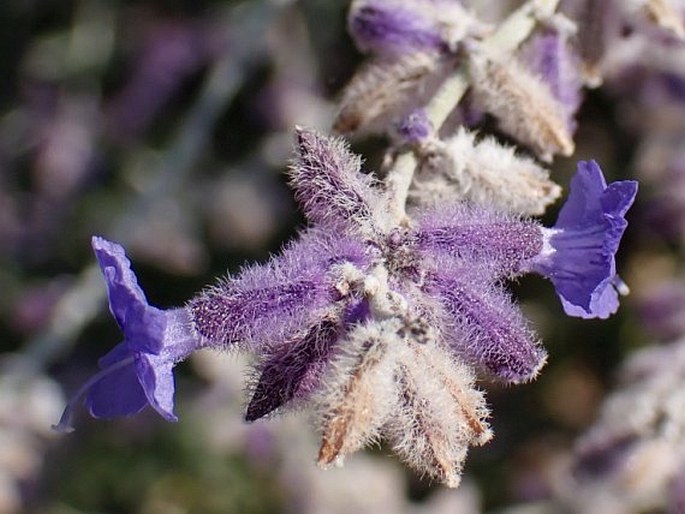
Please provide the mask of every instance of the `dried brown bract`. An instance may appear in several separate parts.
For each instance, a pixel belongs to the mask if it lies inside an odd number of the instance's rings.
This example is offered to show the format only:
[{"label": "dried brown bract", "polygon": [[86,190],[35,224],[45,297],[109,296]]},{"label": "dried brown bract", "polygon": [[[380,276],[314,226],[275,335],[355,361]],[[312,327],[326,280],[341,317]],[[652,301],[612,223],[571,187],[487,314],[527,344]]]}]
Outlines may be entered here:
[{"label": "dried brown bract", "polygon": [[392,61],[378,60],[369,62],[356,73],[347,86],[340,101],[340,107],[333,125],[334,131],[343,134],[383,132],[397,120],[416,106],[424,104],[437,89],[447,73],[454,67],[454,58],[443,57],[436,53],[415,52]]},{"label": "dried brown bract", "polygon": [[505,58],[474,50],[470,53],[469,66],[472,87],[476,98],[484,110],[496,117],[501,130],[532,150],[543,160],[550,161],[555,154],[570,156],[574,150],[574,142],[561,107],[546,85],[530,73],[511,56]]},{"label": "dried brown bract", "polygon": [[459,485],[463,465],[469,446],[485,444],[492,436],[486,420],[488,413],[483,393],[474,388],[473,377],[467,366],[439,346],[433,338],[418,338],[409,324],[395,318],[374,326],[360,326],[351,334],[348,349],[339,358],[328,375],[329,385],[319,401],[323,414],[322,441],[318,460],[321,467],[342,462],[345,456],[363,447],[373,440],[385,437],[404,461],[414,469],[451,487]]}]

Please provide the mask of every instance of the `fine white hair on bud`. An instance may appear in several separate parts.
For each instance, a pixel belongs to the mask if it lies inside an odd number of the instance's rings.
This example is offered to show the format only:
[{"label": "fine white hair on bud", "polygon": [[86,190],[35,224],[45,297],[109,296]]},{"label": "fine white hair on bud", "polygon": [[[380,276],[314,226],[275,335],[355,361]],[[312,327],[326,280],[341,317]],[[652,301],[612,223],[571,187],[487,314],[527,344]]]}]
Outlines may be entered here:
[{"label": "fine white hair on bud", "polygon": [[461,477],[461,472],[469,445],[482,445],[491,438],[491,432],[484,419],[488,413],[483,394],[473,387],[473,378],[467,366],[458,362],[435,343],[419,344],[408,341],[399,357],[394,376],[396,384],[396,405],[383,430],[396,452],[409,466],[449,487],[458,487]]},{"label": "fine white hair on bud", "polygon": [[380,428],[389,414],[393,401],[392,367],[394,362],[389,353],[393,350],[388,347],[398,347],[402,342],[398,335],[397,320],[389,320],[385,322],[358,326],[349,335],[344,350],[333,363],[324,388],[317,402],[323,415],[322,440],[317,463],[322,467],[326,467],[333,463],[342,463],[345,456],[362,448],[369,442],[378,438]]},{"label": "fine white hair on bud", "polygon": [[683,22],[682,14],[670,4],[668,0],[646,0],[644,8],[647,14],[656,24],[672,33],[681,39],[685,38],[685,29]]},{"label": "fine white hair on bud", "polygon": [[446,201],[467,200],[479,205],[494,207],[499,210],[528,215],[542,215],[547,207],[561,195],[561,187],[549,179],[549,172],[530,158],[517,154],[512,147],[503,146],[493,138],[489,137],[476,141],[476,135],[460,127],[456,135],[445,141],[434,140],[422,147],[422,157],[409,194],[410,201],[418,206],[431,205]]},{"label": "fine white hair on bud", "polygon": [[361,159],[349,151],[347,143],[341,138],[330,138],[316,132],[298,127],[296,133],[296,144],[297,156],[289,169],[290,183],[295,191],[295,195],[309,220],[322,225],[329,225],[340,230],[347,228],[364,231],[372,231],[378,217],[382,218],[386,200],[377,182],[370,176],[360,172]]},{"label": "fine white hair on bud", "polygon": [[553,155],[558,154],[569,156],[574,152],[574,142],[560,104],[553,96],[548,86],[530,73],[511,56],[495,56],[482,49],[474,48],[469,54],[469,65],[470,81],[476,99],[483,109],[497,118],[501,130],[532,150],[544,161],[551,161]]},{"label": "fine white hair on bud", "polygon": [[666,31],[681,39],[685,38],[685,29],[683,22],[682,14],[673,6],[669,0],[627,0],[627,1],[617,3],[626,14],[638,17],[642,16]]},{"label": "fine white hair on bud", "polygon": [[368,63],[357,72],[346,87],[340,101],[340,107],[333,125],[334,130],[339,133],[349,135],[356,133],[372,133],[383,132],[418,105],[423,105],[437,89],[448,71],[454,67],[453,58],[441,57],[438,53],[414,52],[391,61],[375,60]]}]

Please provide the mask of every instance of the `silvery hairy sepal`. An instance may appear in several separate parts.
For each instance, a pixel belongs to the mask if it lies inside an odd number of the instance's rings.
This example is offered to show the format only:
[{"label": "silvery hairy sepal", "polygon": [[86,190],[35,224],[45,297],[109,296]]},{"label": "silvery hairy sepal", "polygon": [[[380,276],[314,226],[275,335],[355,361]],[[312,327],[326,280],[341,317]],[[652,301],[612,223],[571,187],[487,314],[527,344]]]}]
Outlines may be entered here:
[{"label": "silvery hairy sepal", "polygon": [[502,131],[533,151],[543,161],[551,161],[553,156],[557,154],[569,156],[573,153],[575,147],[566,114],[562,105],[553,95],[548,85],[525,68],[511,55],[498,55],[486,49],[481,45],[472,44],[469,49],[468,58],[470,82],[476,101],[483,110],[493,115]]},{"label": "silvery hairy sepal", "polygon": [[445,140],[430,139],[417,146],[416,152],[419,157],[419,163],[409,193],[410,202],[415,205],[431,205],[456,201],[467,201],[489,208],[528,215],[541,215],[561,194],[561,188],[549,178],[549,172],[532,159],[516,153],[514,148],[501,145],[493,138],[487,137],[476,140],[476,134],[460,128],[455,135]]},{"label": "silvery hairy sepal", "polygon": [[455,66],[456,61],[455,57],[434,52],[417,51],[402,55],[392,60],[371,60],[360,67],[345,88],[342,94],[333,127],[336,132],[344,135],[386,132],[397,122],[420,106],[425,105],[438,89],[440,85]]}]

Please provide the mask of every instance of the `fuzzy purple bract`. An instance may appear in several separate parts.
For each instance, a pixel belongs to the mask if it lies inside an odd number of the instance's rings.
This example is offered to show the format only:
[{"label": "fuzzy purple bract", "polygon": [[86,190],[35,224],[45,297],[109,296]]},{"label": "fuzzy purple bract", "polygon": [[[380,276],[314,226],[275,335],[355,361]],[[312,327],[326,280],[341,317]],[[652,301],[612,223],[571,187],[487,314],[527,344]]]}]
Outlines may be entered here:
[{"label": "fuzzy purple bract", "polygon": [[434,20],[426,17],[417,9],[412,9],[410,5],[404,6],[399,3],[391,3],[380,1],[370,1],[354,4],[350,11],[348,24],[350,33],[361,51],[371,51],[379,55],[392,56],[421,49],[441,49],[444,45],[438,27]]},{"label": "fuzzy purple bract", "polygon": [[522,50],[522,60],[532,72],[544,79],[544,83],[549,87],[552,94],[557,101],[566,119],[570,132],[574,131],[576,127],[575,115],[582,101],[582,82],[579,59],[575,54],[567,36],[551,28],[539,32],[532,36]]}]

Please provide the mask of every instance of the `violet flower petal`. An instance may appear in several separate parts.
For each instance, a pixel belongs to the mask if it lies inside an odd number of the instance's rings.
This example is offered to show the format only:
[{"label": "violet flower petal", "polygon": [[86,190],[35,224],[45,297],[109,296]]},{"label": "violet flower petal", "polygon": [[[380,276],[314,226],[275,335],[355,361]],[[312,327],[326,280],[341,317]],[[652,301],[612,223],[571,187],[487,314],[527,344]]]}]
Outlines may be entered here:
[{"label": "violet flower petal", "polygon": [[[109,373],[92,385],[85,403],[91,415],[96,418],[108,419],[116,417],[135,414],[141,411],[148,403],[145,393],[138,381],[136,366],[134,361],[129,359],[127,363],[123,363],[123,367]],[[122,343],[114,349],[125,347],[126,343]],[[116,364],[116,360],[109,365]]]},{"label": "violet flower petal", "polygon": [[162,342],[159,336],[163,331],[165,324],[163,312],[148,305],[147,300],[142,290],[137,283],[137,279],[130,267],[130,263],[125,254],[123,247],[99,237],[92,237],[92,246],[105,279],[107,285],[110,310],[127,339],[138,345],[141,351],[156,353],[160,351]]},{"label": "violet flower petal", "polygon": [[531,269],[549,278],[553,283],[567,314],[587,318],[606,318],[618,309],[618,294],[625,286],[616,274],[615,254],[627,224],[624,215],[632,204],[637,192],[637,181],[619,181],[607,185],[600,168],[595,161],[585,162],[578,163],[578,170],[571,183],[571,193],[560,213],[554,229],[548,231],[548,242],[549,248],[532,261]]},{"label": "violet flower petal", "polygon": [[139,358],[136,363],[136,368],[138,379],[143,388],[148,403],[163,417],[168,421],[174,422],[178,420],[177,416],[173,413],[174,405],[174,401],[175,385],[173,373],[173,369],[175,362],[164,359],[160,359],[155,356],[149,355],[144,355]]}]

